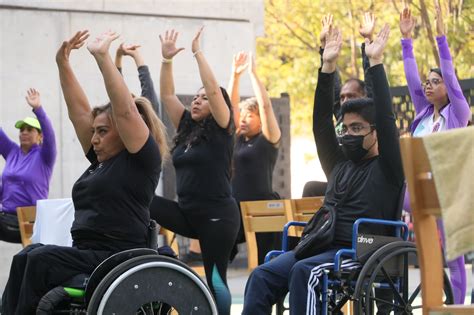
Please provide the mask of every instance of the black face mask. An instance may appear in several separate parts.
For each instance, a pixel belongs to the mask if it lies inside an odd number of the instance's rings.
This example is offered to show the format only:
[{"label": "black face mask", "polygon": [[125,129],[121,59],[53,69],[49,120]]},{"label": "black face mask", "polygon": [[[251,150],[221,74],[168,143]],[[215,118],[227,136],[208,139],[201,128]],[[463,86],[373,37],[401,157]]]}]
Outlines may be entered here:
[{"label": "black face mask", "polygon": [[343,152],[346,157],[354,162],[358,162],[368,153],[367,149],[363,148],[363,142],[366,135],[353,135],[345,134],[340,140]]}]

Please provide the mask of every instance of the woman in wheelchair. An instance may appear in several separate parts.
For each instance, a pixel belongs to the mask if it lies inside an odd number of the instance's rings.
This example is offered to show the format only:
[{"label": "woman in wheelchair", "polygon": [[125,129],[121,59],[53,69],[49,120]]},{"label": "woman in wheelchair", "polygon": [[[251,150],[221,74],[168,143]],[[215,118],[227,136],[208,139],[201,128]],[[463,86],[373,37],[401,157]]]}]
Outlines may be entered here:
[{"label": "woman in wheelchair", "polygon": [[[341,146],[339,145],[332,119],[332,107],[334,103],[334,74],[342,43],[342,36],[336,28],[329,31],[323,57],[323,63],[318,75],[313,116],[313,131],[321,164],[328,179],[328,184],[323,207],[331,207],[336,211],[335,238],[329,248],[311,257],[300,260],[296,259],[293,251],[287,252],[255,269],[250,276],[246,286],[243,315],[271,314],[272,306],[290,291],[290,314],[321,313],[320,294],[317,288],[309,288],[310,274],[314,268],[334,261],[334,256],[338,249],[350,246],[352,238],[352,226],[355,220],[362,217],[391,220],[396,219],[396,206],[404,180],[398,141],[398,131],[395,123],[388,83],[382,63],[383,51],[388,39],[389,29],[386,25],[371,44],[366,39],[366,53],[370,62],[368,74],[373,83],[373,100],[365,98],[347,101],[341,108],[343,125],[340,132]],[[375,234],[386,234],[386,229],[377,227],[369,231]],[[309,300],[315,301],[316,310],[310,310]],[[315,296],[309,296],[310,289],[315,291]]]},{"label": "woman in wheelchair", "polygon": [[62,88],[68,109],[68,113],[84,153],[91,164],[74,184],[72,193],[75,209],[75,218],[71,231],[73,242],[73,247],[36,244],[30,245],[13,257],[9,278],[2,299],[2,314],[35,314],[38,302],[44,294],[77,274],[90,273],[105,259],[115,253],[126,249],[146,247],[148,225],[150,220],[148,209],[160,176],[161,164],[167,153],[166,137],[163,125],[154,112],[149,101],[140,97],[134,99],[108,53],[111,42],[119,37],[115,32],[104,33],[89,43],[87,47],[95,59],[102,74],[107,92],[110,100],[109,104],[91,109],[87,98],[75,76],[69,61],[71,50],[81,48],[89,36],[88,31],[79,31],[69,40],[63,42],[57,53],[56,58]]}]

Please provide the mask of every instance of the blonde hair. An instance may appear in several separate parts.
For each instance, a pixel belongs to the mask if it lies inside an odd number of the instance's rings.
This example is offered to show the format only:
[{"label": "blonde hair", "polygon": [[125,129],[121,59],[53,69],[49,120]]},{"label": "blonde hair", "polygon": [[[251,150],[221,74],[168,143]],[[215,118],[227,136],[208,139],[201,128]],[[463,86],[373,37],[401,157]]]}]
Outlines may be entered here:
[{"label": "blonde hair", "polygon": [[[167,140],[167,135],[166,128],[153,109],[151,102],[147,98],[143,97],[134,97],[134,101],[139,113],[149,129],[151,134],[155,141],[158,145],[162,160],[162,164],[169,159],[169,148]],[[95,118],[100,114],[106,112],[113,123],[113,120],[112,110],[111,103],[107,104],[102,106],[96,107],[92,110],[92,117]]]}]

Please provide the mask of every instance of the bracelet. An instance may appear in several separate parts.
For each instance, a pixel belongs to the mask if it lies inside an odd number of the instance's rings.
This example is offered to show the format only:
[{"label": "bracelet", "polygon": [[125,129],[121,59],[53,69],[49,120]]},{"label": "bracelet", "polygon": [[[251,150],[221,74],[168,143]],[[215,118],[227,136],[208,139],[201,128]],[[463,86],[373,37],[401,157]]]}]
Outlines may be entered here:
[{"label": "bracelet", "polygon": [[168,64],[172,63],[172,59],[170,59],[163,57],[162,59],[162,63],[167,63]]},{"label": "bracelet", "polygon": [[198,53],[202,52],[200,49],[196,51],[193,55],[194,59]]}]

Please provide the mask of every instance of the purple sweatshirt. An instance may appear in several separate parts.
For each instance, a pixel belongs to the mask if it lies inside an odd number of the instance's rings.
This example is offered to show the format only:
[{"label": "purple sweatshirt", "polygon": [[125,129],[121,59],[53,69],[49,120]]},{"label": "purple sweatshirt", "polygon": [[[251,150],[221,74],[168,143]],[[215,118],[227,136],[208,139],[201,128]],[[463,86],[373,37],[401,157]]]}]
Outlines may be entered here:
[{"label": "purple sweatshirt", "polygon": [[[440,110],[440,114],[445,118],[447,129],[466,127],[471,116],[471,112],[455,74],[451,56],[448,45],[447,40],[445,35],[436,37],[439,52],[441,73],[446,86],[448,95],[450,102]],[[415,108],[416,116],[411,127],[412,134],[420,122],[425,118],[433,114],[434,110],[434,105],[429,103],[423,91],[415,58],[413,52],[413,48],[412,39],[401,39],[405,74],[410,94]]]},{"label": "purple sweatshirt", "polygon": [[43,139],[42,145],[33,145],[28,153],[24,154],[19,145],[9,139],[0,127],[0,154],[6,159],[6,164],[2,174],[2,184],[3,188],[2,199],[2,211],[16,213],[16,208],[20,206],[27,206],[36,205],[37,199],[46,199],[48,196],[50,180],[57,153],[56,148],[55,136],[51,122],[42,107],[33,110],[40,123],[42,129]]}]

